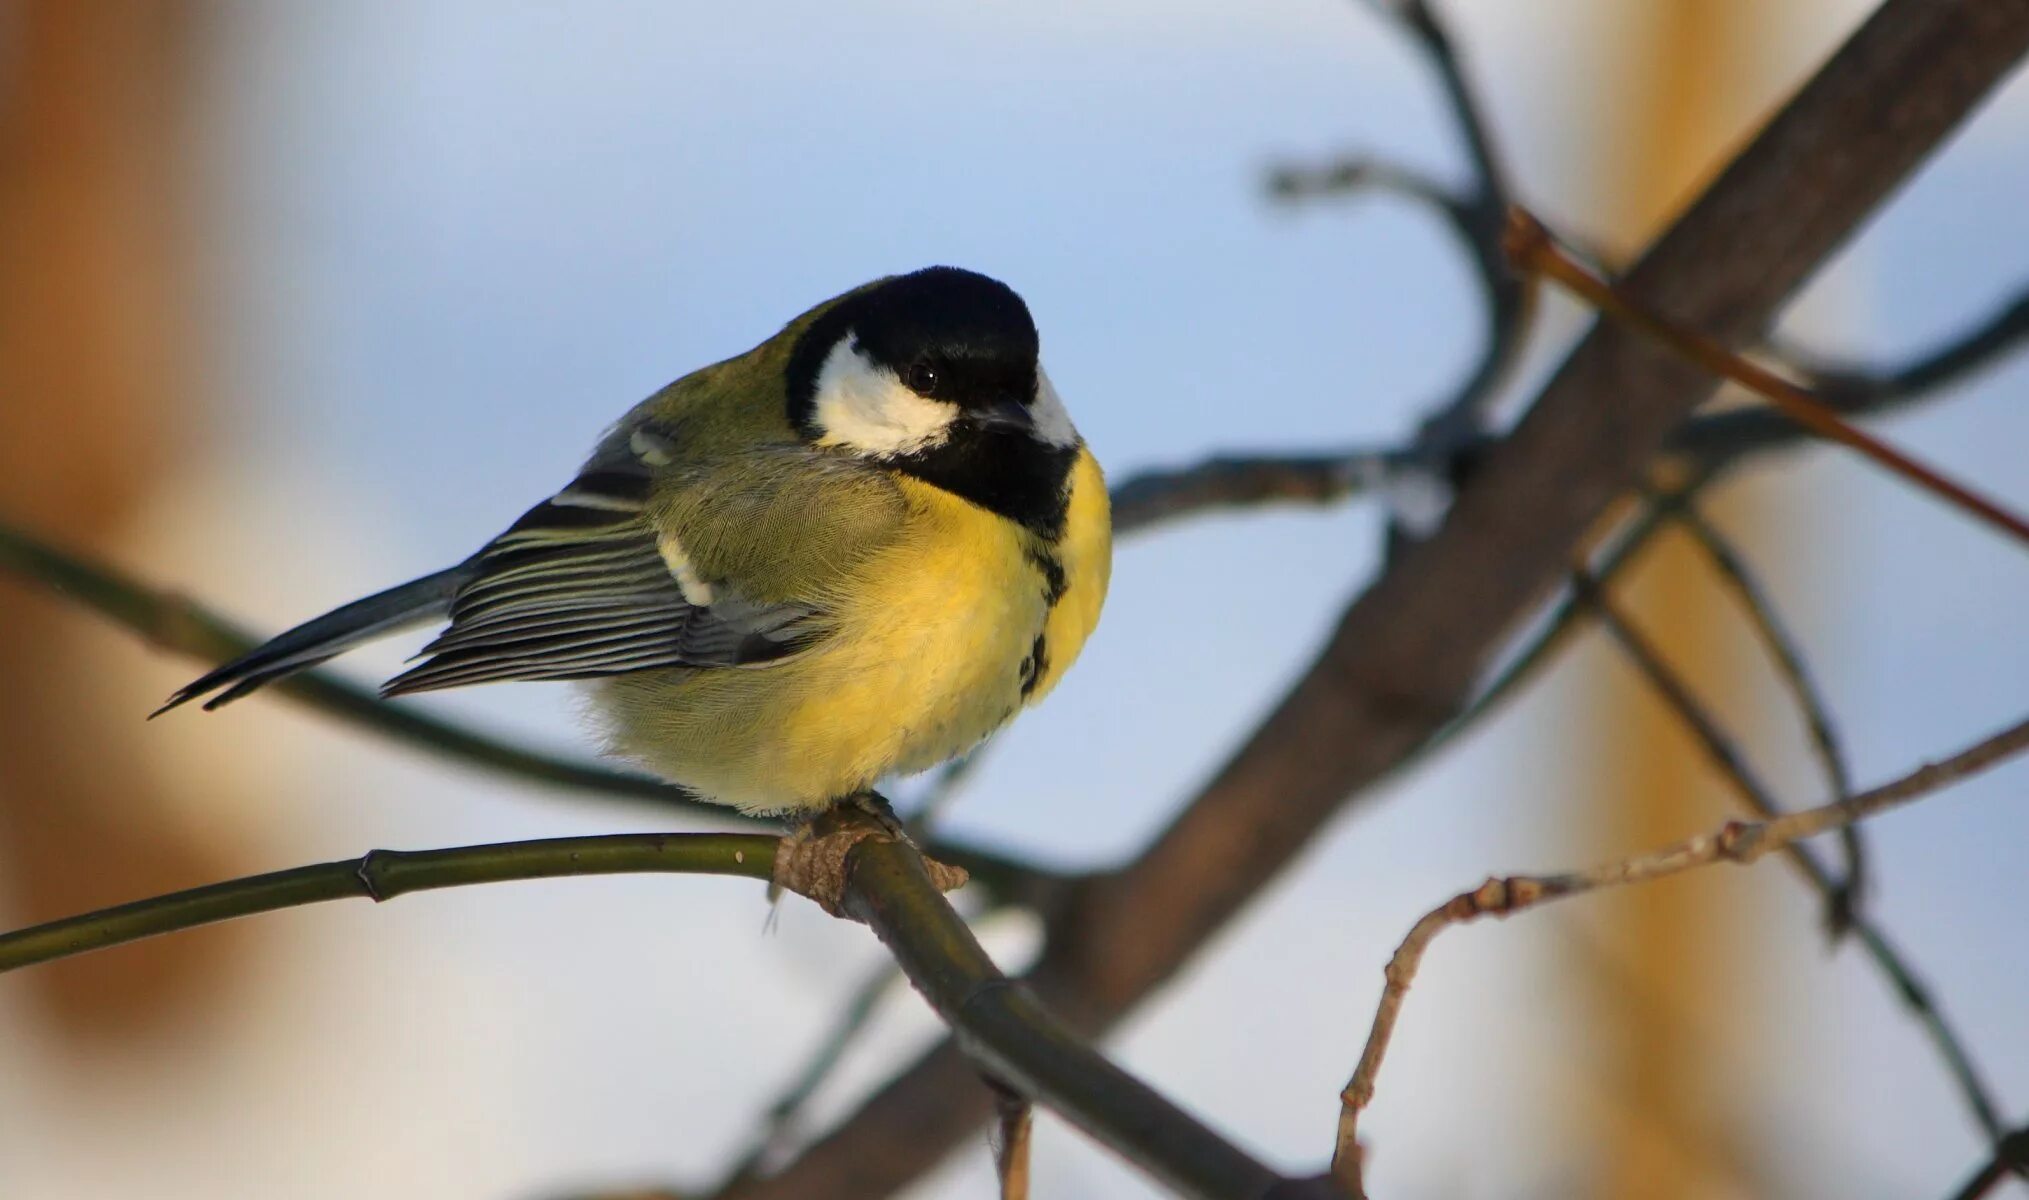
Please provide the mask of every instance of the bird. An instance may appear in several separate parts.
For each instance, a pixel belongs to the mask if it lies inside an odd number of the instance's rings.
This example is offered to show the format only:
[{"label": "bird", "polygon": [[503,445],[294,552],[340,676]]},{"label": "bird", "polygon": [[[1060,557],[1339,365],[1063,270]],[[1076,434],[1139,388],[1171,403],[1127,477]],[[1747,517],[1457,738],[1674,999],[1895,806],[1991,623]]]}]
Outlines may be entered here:
[{"label": "bird", "polygon": [[347,604],[289,630],[177,690],[155,715],[202,697],[209,711],[376,638],[428,625],[444,627],[381,691],[385,698],[505,680],[580,680],[607,750],[703,798],[754,815],[807,819],[865,795],[884,777],[918,772],[963,754],[1049,693],[1079,654],[1099,619],[1111,572],[1111,521],[1104,475],[1040,363],[1038,332],[1026,303],[1004,282],[958,267],[936,266],[875,280],[813,307],[750,351],[683,376],[635,406],[601,438],[574,478],[461,563]]}]

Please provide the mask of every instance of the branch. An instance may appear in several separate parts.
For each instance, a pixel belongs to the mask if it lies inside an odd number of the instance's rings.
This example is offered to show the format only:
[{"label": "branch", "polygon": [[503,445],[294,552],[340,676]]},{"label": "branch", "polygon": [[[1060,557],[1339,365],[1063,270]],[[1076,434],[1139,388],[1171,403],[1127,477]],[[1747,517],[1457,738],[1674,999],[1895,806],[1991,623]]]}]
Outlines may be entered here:
[{"label": "branch", "polygon": [[1225,456],[1211,458],[1195,466],[1171,471],[1151,471],[1136,476],[1111,490],[1115,534],[1132,535],[1167,521],[1221,507],[1251,506],[1273,501],[1329,504],[1366,492],[1406,459],[1404,452],[1368,449],[1323,455]]},{"label": "branch", "polygon": [[[1030,981],[1040,996],[1086,1031],[1103,1031],[1172,975],[1354,796],[1396,767],[1456,715],[1511,626],[1558,577],[1573,547],[1613,500],[1633,489],[1672,431],[1714,390],[1712,381],[1615,325],[1600,323],[1580,343],[1512,434],[1488,453],[1436,535],[1407,549],[1344,616],[1320,656],[1268,718],[1151,847],[1130,866],[1083,884],[1058,920]],[[1734,343],[1753,337],[1813,270],[2005,74],[2029,42],[2029,3],[2024,0],[1887,0],[1626,277],[1628,294]],[[930,1167],[990,1115],[963,1059],[949,1043],[928,1051],[765,1188],[740,1189],[740,1196],[859,1197],[892,1193]]]},{"label": "branch", "polygon": [[846,1051],[870,1022],[882,996],[903,976],[893,962],[884,962],[855,989],[845,1006],[800,1072],[766,1109],[762,1125],[748,1151],[740,1157],[716,1191],[761,1178],[796,1133],[804,1117],[804,1108],[840,1063]]},{"label": "branch", "polygon": [[[2029,288],[2025,288],[1981,322],[1939,347],[1897,368],[1873,370],[1848,364],[1814,363],[1809,355],[1785,354],[1791,368],[1801,370],[1815,393],[1837,411],[1849,417],[1885,415],[1959,384],[2029,343]],[[1755,451],[1791,445],[1809,436],[1807,431],[1781,412],[1762,409],[1746,409],[1703,416],[1687,424],[1672,440],[1671,451],[1714,466]]]},{"label": "branch", "polygon": [[1729,379],[1772,403],[1790,420],[1818,436],[1845,444],[1895,475],[2025,543],[2029,543],[2029,522],[1848,422],[1821,401],[1776,374],[1737,355],[1717,341],[1668,318],[1599,277],[1562,250],[1541,223],[1523,209],[1511,209],[1507,241],[1510,255],[1521,268],[1551,278],[1604,314],[1648,336],[1689,362],[1719,377]]},{"label": "branch", "polygon": [[[1676,511],[1677,523],[1687,532],[1749,616],[1751,626],[1771,659],[1802,717],[1813,751],[1833,797],[1844,798],[1854,790],[1843,751],[1827,702],[1806,666],[1799,644],[1783,625],[1767,592],[1726,538],[1688,498]],[[1866,886],[1865,850],[1857,824],[1841,830],[1847,870],[1831,903],[1827,926],[1835,937],[1848,930],[1852,910]]]},{"label": "branch", "polygon": [[994,1158],[1000,1185],[1001,1200],[1030,1200],[1030,1146],[1033,1123],[1031,1104],[1017,1093],[995,1086],[995,1101],[998,1123],[994,1140]]},{"label": "branch", "polygon": [[1022,987],[1001,975],[942,893],[963,880],[854,811],[821,818],[813,834],[782,839],[740,834],[665,834],[580,837],[411,852],[376,850],[358,858],[291,869],[173,893],[0,935],[0,972],[225,919],[337,899],[363,897],[382,902],[411,892],[510,880],[646,872],[732,875],[771,881],[870,926],[979,1064],[1021,1095],[1048,1103],[1076,1124],[1186,1195],[1216,1200],[1255,1200],[1266,1195],[1326,1197],[1321,1186],[1285,1180],[1223,1140],[1079,1041]]},{"label": "branch", "polygon": [[1425,466],[1442,467],[1461,449],[1484,434],[1487,409],[1518,362],[1534,312],[1532,280],[1511,270],[1502,246],[1502,230],[1512,195],[1483,111],[1448,31],[1426,0],[1397,0],[1374,5],[1412,36],[1436,72],[1471,167],[1471,185],[1460,193],[1417,172],[1375,159],[1347,158],[1320,168],[1285,166],[1270,170],[1269,190],[1278,200],[1294,201],[1365,190],[1381,190],[1405,196],[1441,215],[1470,256],[1485,304],[1487,335],[1479,357],[1449,398],[1434,407],[1417,440]]},{"label": "branch", "polygon": [[0,973],[51,960],[228,919],[332,900],[362,898],[383,901],[413,892],[484,883],[584,875],[639,873],[713,874],[771,879],[779,840],[774,836],[696,833],[589,836],[418,851],[373,850],[358,858],[300,867],[195,888],[62,919],[0,935]]},{"label": "branch", "polygon": [[1986,769],[2029,746],[2029,720],[2025,720],[1941,761],[1930,763],[1881,787],[1817,807],[1756,822],[1729,821],[1715,832],[1700,835],[1662,849],[1577,872],[1548,875],[1492,878],[1475,890],[1462,893],[1417,921],[1391,958],[1371,1034],[1343,1095],[1332,1173],[1353,1195],[1361,1195],[1357,1119],[1374,1095],[1376,1079],[1403,1002],[1429,943],[1446,928],[1492,914],[1504,917],[1539,904],[1605,888],[1648,882],[1723,861],[1747,866],[1771,851],[1789,848],[1799,840],[1859,821],[1912,801]]},{"label": "branch", "polygon": [[1992,1155],[1953,1195],[1953,1200],[1981,1200],[2010,1172],[2029,1178],[2029,1125],[2012,1132],[2002,1139]]},{"label": "branch", "polygon": [[[1968,1051],[1903,955],[1864,911],[1846,902],[1845,889],[1807,846],[1792,843],[1786,852],[1805,879],[1826,901],[1833,920],[1843,920],[1931,1040],[1977,1123],[1990,1140],[2000,1138],[2002,1127],[1994,1101]],[[1716,722],[1646,638],[1614,610],[1596,584],[1579,575],[1579,591],[1659,695],[1667,703],[1750,810],[1764,817],[1775,817],[1781,810],[1772,790],[1759,780]]]},{"label": "branch", "polygon": [[1329,1197],[1335,1194],[1320,1181],[1285,1180],[1226,1142],[1084,1044],[1066,1024],[1050,1013],[1030,988],[1003,976],[925,872],[921,857],[902,843],[876,837],[859,841],[847,858],[843,912],[873,929],[935,1011],[952,1027],[965,1055],[981,1070],[1020,1096],[1043,1103],[1183,1195],[1210,1198]]}]

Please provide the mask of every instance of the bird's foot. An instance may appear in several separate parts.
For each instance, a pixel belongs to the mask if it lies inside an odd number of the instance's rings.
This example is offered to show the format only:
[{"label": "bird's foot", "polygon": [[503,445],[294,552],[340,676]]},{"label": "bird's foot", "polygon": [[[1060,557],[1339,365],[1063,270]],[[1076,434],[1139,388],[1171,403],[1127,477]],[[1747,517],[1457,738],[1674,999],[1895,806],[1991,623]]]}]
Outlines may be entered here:
[{"label": "bird's foot", "polygon": [[887,834],[895,840],[919,850],[905,823],[897,816],[890,802],[878,792],[868,790],[855,793],[841,801],[837,807],[852,809],[869,817]]}]

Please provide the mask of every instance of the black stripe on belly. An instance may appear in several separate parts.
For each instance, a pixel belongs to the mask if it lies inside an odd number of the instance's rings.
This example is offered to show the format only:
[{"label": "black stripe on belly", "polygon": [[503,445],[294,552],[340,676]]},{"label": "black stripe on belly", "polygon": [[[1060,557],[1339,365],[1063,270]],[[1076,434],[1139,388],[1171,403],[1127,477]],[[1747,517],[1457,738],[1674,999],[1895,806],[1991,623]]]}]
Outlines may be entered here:
[{"label": "black stripe on belly", "polygon": [[1031,544],[1025,550],[1025,557],[1042,577],[1044,588],[1043,593],[1046,609],[1053,609],[1067,589],[1068,583],[1065,571],[1053,550],[1047,547]]},{"label": "black stripe on belly", "polygon": [[1047,621],[1069,586],[1066,573],[1052,546],[1031,542],[1024,549],[1025,558],[1041,577],[1044,606],[1044,631],[1037,634],[1030,651],[1021,664],[1020,694],[1024,701],[1032,695],[1048,665],[1046,638]]},{"label": "black stripe on belly", "polygon": [[1039,633],[1033,643],[1030,651],[1021,664],[1020,696],[1025,700],[1033,693],[1047,666],[1047,656],[1046,635]]}]

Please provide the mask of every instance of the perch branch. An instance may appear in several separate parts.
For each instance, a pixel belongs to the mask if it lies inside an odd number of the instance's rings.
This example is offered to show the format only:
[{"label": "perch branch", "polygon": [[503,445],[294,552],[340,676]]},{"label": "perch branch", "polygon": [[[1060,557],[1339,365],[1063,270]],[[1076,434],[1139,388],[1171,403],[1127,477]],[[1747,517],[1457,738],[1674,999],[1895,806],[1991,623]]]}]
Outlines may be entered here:
[{"label": "perch branch", "polygon": [[842,906],[845,914],[872,927],[928,1003],[952,1029],[970,1062],[1019,1096],[1041,1102],[1180,1193],[1189,1196],[1254,1200],[1267,1196],[1330,1195],[1313,1185],[1283,1178],[1235,1148],[1084,1044],[1026,985],[1003,976],[926,873],[920,856],[904,845],[878,836],[859,841],[848,857]]},{"label": "perch branch", "polygon": [[1649,882],[1713,863],[1751,864],[1765,854],[1915,800],[1990,767],[2029,746],[2029,720],[2024,720],[1943,760],[1927,764],[1889,784],[1817,807],[1758,821],[1729,821],[1718,829],[1659,850],[1572,873],[1492,878],[1475,890],[1459,894],[1418,920],[1391,958],[1370,1035],[1354,1073],[1343,1093],[1332,1175],[1355,1196],[1360,1194],[1360,1150],[1357,1139],[1357,1118],[1372,1100],[1378,1073],[1407,992],[1430,943],[1443,929],[1488,915],[1506,916],[1540,904],[1604,888]]},{"label": "perch branch", "polygon": [[382,902],[411,892],[509,880],[642,872],[737,875],[782,884],[871,927],[980,1066],[1024,1097],[1040,1100],[1185,1195],[1220,1200],[1323,1195],[1309,1185],[1281,1178],[1189,1117],[1081,1042],[1022,986],[1001,975],[942,893],[962,880],[854,811],[822,817],[813,836],[794,840],[742,834],[676,834],[581,837],[424,851],[372,851],[359,858],[297,868],[183,891],[0,935],[0,971],[222,920],[329,900],[364,897]]},{"label": "perch branch", "polygon": [[171,893],[0,934],[0,972],[214,922],[325,901],[354,898],[384,901],[413,892],[484,883],[584,875],[635,873],[715,874],[770,879],[779,840],[773,836],[693,833],[608,835],[517,842],[423,851],[373,850],[358,858],[299,867]]}]

